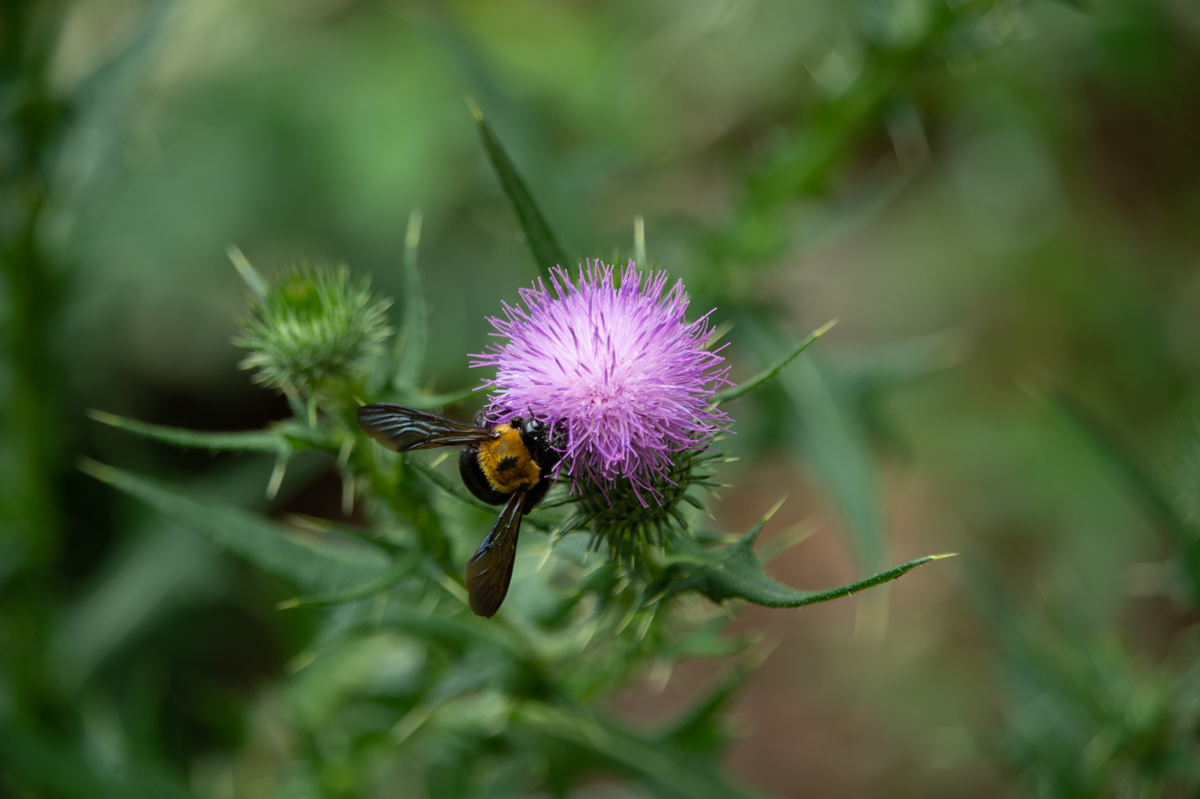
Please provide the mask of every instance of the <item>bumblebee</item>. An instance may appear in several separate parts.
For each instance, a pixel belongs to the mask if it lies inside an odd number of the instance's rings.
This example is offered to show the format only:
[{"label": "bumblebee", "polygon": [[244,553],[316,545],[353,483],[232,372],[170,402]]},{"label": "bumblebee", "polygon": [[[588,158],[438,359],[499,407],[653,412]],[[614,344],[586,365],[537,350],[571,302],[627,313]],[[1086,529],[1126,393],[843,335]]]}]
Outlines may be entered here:
[{"label": "bumblebee", "polygon": [[356,414],[359,426],[378,443],[397,452],[448,446],[460,446],[459,466],[462,480],[471,493],[485,503],[504,506],[496,522],[466,566],[466,583],[472,612],[490,619],[501,606],[510,585],[521,519],[544,498],[553,481],[552,472],[561,459],[567,436],[561,426],[555,429],[535,419],[512,418],[511,422],[488,426],[481,410],[472,426],[406,407],[386,403],[361,406]]}]

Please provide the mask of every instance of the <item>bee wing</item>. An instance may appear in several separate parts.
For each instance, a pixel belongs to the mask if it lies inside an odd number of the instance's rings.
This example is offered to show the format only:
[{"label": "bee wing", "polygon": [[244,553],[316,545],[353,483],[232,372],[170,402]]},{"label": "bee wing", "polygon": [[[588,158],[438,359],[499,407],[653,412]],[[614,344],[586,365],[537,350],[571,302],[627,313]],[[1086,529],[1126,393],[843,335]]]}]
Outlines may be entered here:
[{"label": "bee wing", "polygon": [[467,425],[407,407],[388,404],[374,404],[360,407],[357,414],[358,425],[378,443],[392,450],[402,452],[418,449],[469,444],[488,440],[491,436],[490,430],[472,425]]},{"label": "bee wing", "polygon": [[466,566],[466,582],[471,610],[477,615],[490,618],[496,613],[505,598],[511,579],[525,496],[525,491],[518,491],[509,498],[494,526]]}]

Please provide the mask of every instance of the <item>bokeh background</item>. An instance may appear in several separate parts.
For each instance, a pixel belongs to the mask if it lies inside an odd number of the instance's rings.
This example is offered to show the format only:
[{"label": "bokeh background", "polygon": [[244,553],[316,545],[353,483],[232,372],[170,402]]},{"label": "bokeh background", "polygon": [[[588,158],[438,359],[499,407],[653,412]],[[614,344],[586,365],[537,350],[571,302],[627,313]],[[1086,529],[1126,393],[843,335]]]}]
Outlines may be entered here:
[{"label": "bokeh background", "polygon": [[[804,610],[740,610],[738,630],[760,632],[768,657],[735,706],[730,770],[745,787],[780,796],[1186,796],[1200,787],[1178,776],[1197,748],[1195,625],[1162,497],[1186,524],[1200,488],[1200,8],[1184,0],[854,0],[653,0],[649,2],[246,0],[10,0],[1,11],[0,125],[3,354],[0,364],[0,719],[26,725],[100,771],[138,750],[205,797],[253,796],[257,699],[288,678],[313,631],[303,614],[276,611],[277,586],[74,469],[81,453],[259,506],[270,463],[171,451],[86,421],[86,408],[207,430],[252,428],[288,414],[285,401],[251,385],[231,342],[246,294],[224,251],[235,242],[265,274],[294,259],[345,261],[387,295],[402,299],[401,255],[409,210],[424,209],[421,261],[431,310],[430,390],[472,386],[466,355],[486,344],[487,321],[538,273],[477,139],[463,93],[481,105],[573,257],[628,258],[638,215],[644,217],[649,261],[687,282],[696,314],[715,306],[737,379],[760,369],[786,344],[835,317],[841,322],[762,396],[728,406],[737,421],[714,527],[742,531],[785,494],[766,537],[809,536],[773,563],[772,576],[795,587],[822,588],[931,551],[961,553],[876,592]],[[712,681],[713,667],[699,662],[630,686],[606,706],[635,725],[663,719]],[[340,483],[324,463],[293,470],[280,509],[339,519]],[[0,796],[72,796],[68,787],[32,783],[6,769]],[[0,731],[0,763],[50,756]]]}]

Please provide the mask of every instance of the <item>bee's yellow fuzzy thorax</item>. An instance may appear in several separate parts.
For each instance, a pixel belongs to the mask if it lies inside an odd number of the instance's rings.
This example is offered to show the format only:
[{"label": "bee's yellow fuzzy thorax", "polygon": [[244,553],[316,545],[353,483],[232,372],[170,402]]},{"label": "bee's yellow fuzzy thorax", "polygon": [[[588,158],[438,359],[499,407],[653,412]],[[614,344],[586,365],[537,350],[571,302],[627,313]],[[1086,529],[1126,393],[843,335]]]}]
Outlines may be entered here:
[{"label": "bee's yellow fuzzy thorax", "polygon": [[477,459],[482,472],[492,486],[503,493],[513,493],[522,489],[532,489],[541,478],[540,469],[525,445],[518,430],[506,424],[501,424],[492,429],[495,437],[478,445]]}]

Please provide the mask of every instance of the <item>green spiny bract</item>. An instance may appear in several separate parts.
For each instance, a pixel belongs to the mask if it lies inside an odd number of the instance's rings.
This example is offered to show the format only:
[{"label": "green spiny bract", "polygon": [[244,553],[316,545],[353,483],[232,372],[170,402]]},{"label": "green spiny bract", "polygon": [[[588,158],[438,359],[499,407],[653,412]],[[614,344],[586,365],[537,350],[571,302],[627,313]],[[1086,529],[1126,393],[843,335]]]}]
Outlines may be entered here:
[{"label": "green spiny bract", "polygon": [[386,310],[392,301],[372,296],[369,279],[352,280],[347,266],[303,263],[286,268],[262,296],[250,295],[250,315],[243,321],[243,332],[233,342],[250,353],[240,364],[240,368],[257,370],[253,379],[296,399],[327,398],[345,393],[367,374],[383,340],[393,332],[386,324]]},{"label": "green spiny bract", "polygon": [[723,453],[710,449],[689,449],[673,454],[669,470],[656,476],[653,483],[654,495],[642,488],[637,489],[628,478],[620,478],[608,485],[582,484],[583,490],[571,500],[575,510],[562,526],[561,535],[580,530],[592,531],[591,548],[596,549],[606,545],[611,557],[621,563],[637,563],[646,546],[661,547],[672,535],[688,533],[689,525],[679,505],[685,502],[702,511],[704,505],[688,490],[695,486],[702,486],[710,491],[720,485],[713,481],[712,463],[724,459]]}]

